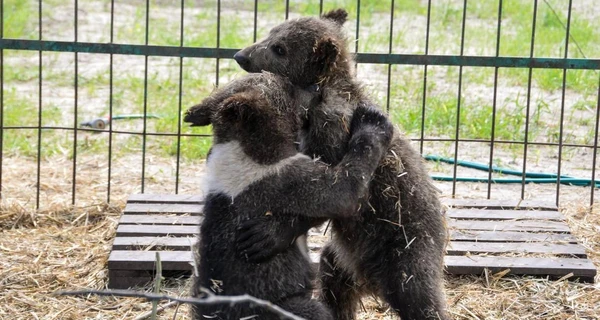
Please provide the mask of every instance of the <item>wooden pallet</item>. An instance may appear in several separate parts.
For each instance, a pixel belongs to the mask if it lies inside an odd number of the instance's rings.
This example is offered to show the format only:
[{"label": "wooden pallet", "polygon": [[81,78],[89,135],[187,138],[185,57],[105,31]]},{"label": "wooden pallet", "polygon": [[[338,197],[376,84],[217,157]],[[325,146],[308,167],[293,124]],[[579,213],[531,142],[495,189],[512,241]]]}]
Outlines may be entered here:
[{"label": "wooden pallet", "polygon": [[[557,278],[572,274],[571,278],[593,283],[597,270],[587,256],[583,247],[577,243],[563,217],[554,205],[532,201],[511,201],[447,199],[443,202],[449,206],[447,217],[450,240],[445,261],[448,274],[482,274],[486,268],[493,273],[509,269],[511,274],[547,276]],[[202,218],[203,200],[200,196],[180,195],[157,195],[142,194],[131,196],[120,220],[108,262],[110,288],[125,288],[147,284],[154,276],[156,252],[160,253],[164,276],[190,276],[193,257],[190,249],[196,238]],[[312,250],[319,250],[312,244]]]}]

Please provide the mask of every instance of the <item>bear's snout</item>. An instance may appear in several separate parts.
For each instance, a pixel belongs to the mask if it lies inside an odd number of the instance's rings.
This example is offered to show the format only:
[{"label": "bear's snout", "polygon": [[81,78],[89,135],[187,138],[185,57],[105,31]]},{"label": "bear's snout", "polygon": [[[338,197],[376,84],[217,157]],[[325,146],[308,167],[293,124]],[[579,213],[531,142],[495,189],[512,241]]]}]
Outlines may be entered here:
[{"label": "bear's snout", "polygon": [[238,51],[233,57],[240,66],[242,68],[246,71],[249,71],[250,64],[250,60],[247,56],[242,53],[242,51]]}]

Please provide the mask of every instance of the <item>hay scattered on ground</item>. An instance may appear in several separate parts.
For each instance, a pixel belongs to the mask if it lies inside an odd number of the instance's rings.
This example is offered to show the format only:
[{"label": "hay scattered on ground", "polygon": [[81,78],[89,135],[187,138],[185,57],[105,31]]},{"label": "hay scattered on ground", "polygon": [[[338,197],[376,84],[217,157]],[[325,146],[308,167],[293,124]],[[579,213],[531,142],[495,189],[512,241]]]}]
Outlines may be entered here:
[{"label": "hay scattered on ground", "polygon": [[[122,206],[111,206],[104,204],[83,207],[59,206],[38,212],[25,209],[17,204],[4,203],[0,208],[0,252],[3,257],[0,261],[0,319],[82,319],[86,318],[105,319],[133,319],[149,311],[151,307],[149,303],[136,299],[91,297],[87,299],[75,297],[57,297],[52,294],[58,290],[91,288],[96,289],[106,288],[107,274],[106,263]],[[446,283],[448,303],[451,314],[457,319],[600,319],[600,284],[582,284],[565,280],[558,281],[529,277],[518,277],[487,274],[482,276],[449,276]],[[600,206],[595,206],[591,212],[583,206],[565,206],[563,211],[574,233],[585,247],[596,265],[600,265]],[[361,312],[360,319],[394,319],[387,307],[379,305],[374,299],[364,299],[365,311]],[[187,281],[182,280],[171,284],[165,289],[166,293],[179,296],[188,294]],[[177,312],[177,319],[185,319],[188,315],[188,307],[181,307]],[[169,308],[160,318],[172,319],[176,308]]]},{"label": "hay scattered on ground", "polygon": [[[479,276],[448,276],[445,285],[449,310],[451,315],[456,319],[600,319],[600,276],[596,276],[596,284],[587,284],[570,281],[565,279],[553,281],[541,278],[514,276],[506,275],[501,272],[497,274],[486,274]],[[567,220],[573,233],[586,248],[588,255],[597,267],[600,267],[600,205],[595,205],[591,210],[581,202],[565,204],[561,209]],[[360,319],[395,319],[387,309],[372,299],[366,302],[367,310],[360,315]]]},{"label": "hay scattered on ground", "polygon": [[[50,166],[43,173],[43,182],[53,186],[41,210],[31,209],[35,199],[35,190],[30,183],[18,179],[32,166],[18,166],[16,162],[5,160],[15,171],[4,171],[12,183],[4,191],[19,197],[3,198],[0,208],[0,319],[133,319],[151,310],[151,304],[140,299],[88,297],[58,297],[52,294],[60,290],[107,288],[107,261],[119,216],[128,195],[134,192],[124,170],[114,182],[113,206],[108,204],[81,189],[78,199],[90,199],[75,207],[70,205],[70,184],[64,182],[70,170],[62,170],[60,165]],[[447,298],[450,313],[457,319],[600,319],[600,285],[571,282],[567,280],[553,281],[538,278],[495,275],[449,277],[446,282]],[[573,232],[596,265],[600,267],[600,204],[590,209],[586,206],[588,199],[563,204],[561,208]],[[372,299],[364,299],[365,310],[359,314],[359,319],[394,319],[388,308]],[[188,280],[173,281],[164,289],[164,293],[184,297],[188,292]],[[188,307],[175,308],[171,307],[161,314],[161,319],[172,319],[176,311],[176,319],[188,319]],[[78,183],[94,186],[93,180],[105,176],[103,170],[80,175]],[[191,188],[199,177],[193,172],[194,181],[186,182]],[[171,179],[159,177],[155,183],[160,184]],[[156,190],[171,194],[168,190]]]},{"label": "hay scattered on ground", "polygon": [[[139,299],[130,299],[91,297],[87,299],[72,297],[58,297],[52,294],[61,290],[93,288],[94,289],[106,289],[107,277],[107,260],[122,206],[112,206],[105,204],[83,207],[59,206],[38,212],[27,210],[16,204],[3,203],[0,207],[0,253],[3,258],[0,261],[0,319],[132,319],[150,310],[150,304]],[[177,295],[185,294],[188,290],[181,283],[173,289],[168,289],[167,293]],[[183,315],[187,309],[183,309],[178,312]]]}]

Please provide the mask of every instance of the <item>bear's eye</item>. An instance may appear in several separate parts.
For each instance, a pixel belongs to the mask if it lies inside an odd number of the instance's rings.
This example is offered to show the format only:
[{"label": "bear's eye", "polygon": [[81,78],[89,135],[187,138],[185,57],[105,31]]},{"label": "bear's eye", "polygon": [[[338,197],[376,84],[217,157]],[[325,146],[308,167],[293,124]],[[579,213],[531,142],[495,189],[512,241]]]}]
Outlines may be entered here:
[{"label": "bear's eye", "polygon": [[285,55],[285,51],[282,46],[277,45],[273,45],[272,48],[273,52],[280,56],[281,56]]}]

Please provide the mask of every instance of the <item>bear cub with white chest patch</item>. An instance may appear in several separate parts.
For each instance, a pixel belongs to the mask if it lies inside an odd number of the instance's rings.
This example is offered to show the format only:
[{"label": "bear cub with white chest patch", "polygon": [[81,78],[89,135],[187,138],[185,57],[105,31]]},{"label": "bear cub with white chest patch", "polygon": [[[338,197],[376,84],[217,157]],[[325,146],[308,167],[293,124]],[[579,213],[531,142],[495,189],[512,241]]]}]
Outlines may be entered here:
[{"label": "bear cub with white chest patch", "polygon": [[[295,87],[285,78],[268,73],[249,74],[232,82],[189,110],[184,121],[193,120],[193,125],[213,125],[214,142],[207,160],[207,193],[198,249],[198,274],[194,279],[193,296],[202,296],[203,287],[218,295],[235,295],[248,294],[271,302],[305,319],[333,319],[330,311],[312,296],[314,276],[306,251],[305,236],[295,240],[298,245],[293,245],[270,259],[261,263],[248,262],[236,247],[236,238],[240,224],[249,219],[261,217],[292,226],[326,218],[349,218],[356,214],[368,191],[368,184],[392,137],[394,126],[384,117],[370,108],[358,108],[350,124],[351,136],[347,153],[337,166],[328,166],[297,151],[297,134],[302,125],[302,110],[320,99],[318,92],[308,92]],[[196,306],[193,311],[194,319],[239,319],[256,315],[260,319],[280,319],[273,313],[245,304]]]}]

